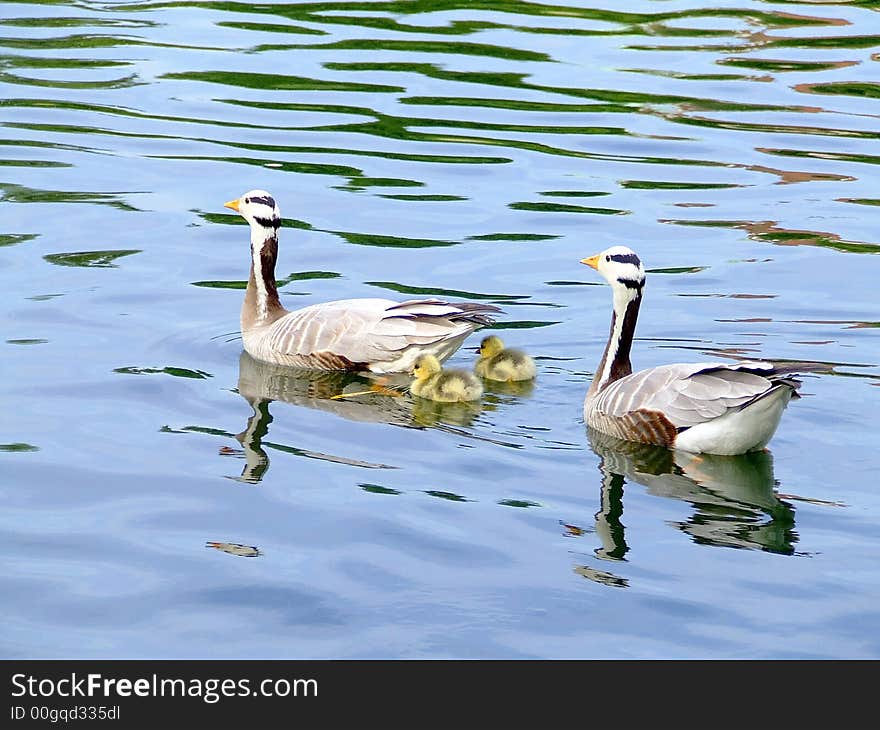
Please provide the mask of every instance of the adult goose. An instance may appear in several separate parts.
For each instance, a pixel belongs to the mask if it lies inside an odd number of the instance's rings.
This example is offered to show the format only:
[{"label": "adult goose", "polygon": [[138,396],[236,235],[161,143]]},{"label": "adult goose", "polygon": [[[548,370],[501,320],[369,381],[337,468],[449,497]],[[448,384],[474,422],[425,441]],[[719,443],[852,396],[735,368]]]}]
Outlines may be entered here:
[{"label": "adult goose", "polygon": [[436,299],[423,299],[400,302],[379,298],[338,300],[289,311],[280,304],[275,277],[275,268],[278,249],[278,230],[281,224],[280,210],[272,195],[264,190],[251,190],[237,199],[224,203],[225,207],[237,211],[250,225],[251,255],[250,275],[240,317],[244,349],[257,360],[286,366],[325,370],[366,370],[378,373],[409,372],[420,355],[431,354],[443,361],[453,354],[473,331],[493,321],[489,315],[500,310],[492,305],[476,303],[452,303]]},{"label": "adult goose", "polygon": [[770,440],[777,428],[784,409],[801,383],[790,377],[795,370],[805,370],[803,362],[795,366],[765,361],[746,361],[735,363],[693,363],[664,365],[633,373],[630,362],[630,352],[645,281],[645,271],[637,254],[625,246],[615,246],[580,262],[597,270],[613,288],[613,309],[609,340],[584,402],[584,417],[587,424],[601,432],[624,440],[660,445],[690,452],[732,455],[762,449]]}]

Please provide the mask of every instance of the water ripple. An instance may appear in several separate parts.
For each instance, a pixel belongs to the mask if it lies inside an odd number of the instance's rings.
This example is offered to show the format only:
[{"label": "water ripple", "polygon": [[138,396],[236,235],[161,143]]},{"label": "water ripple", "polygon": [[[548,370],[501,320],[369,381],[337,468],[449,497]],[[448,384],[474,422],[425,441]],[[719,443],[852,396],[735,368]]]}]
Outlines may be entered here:
[{"label": "water ripple", "polygon": [[[7,574],[3,584],[9,656],[199,656],[211,653],[221,632],[229,656],[490,656],[867,657],[876,654],[876,613],[877,435],[864,425],[880,381],[875,292],[878,270],[880,39],[872,3],[767,1],[589,3],[570,0],[355,0],[253,3],[234,0],[24,0],[5,4],[0,26],[0,294],[5,327],[3,401],[8,418],[0,448]],[[272,191],[284,212],[277,275],[282,298],[297,305],[355,297],[435,297],[494,302],[505,310],[491,329],[537,360],[534,383],[487,383],[479,404],[445,406],[409,396],[407,376],[380,385],[362,374],[279,372],[242,355],[239,315],[250,260],[247,224],[222,202],[258,186]],[[700,460],[606,443],[584,432],[580,404],[608,337],[609,289],[577,261],[619,242],[637,248],[650,277],[632,357],[638,367],[685,359],[767,358],[825,364],[805,380],[767,451],[740,459]],[[478,333],[451,358],[451,366],[473,368]]]}]

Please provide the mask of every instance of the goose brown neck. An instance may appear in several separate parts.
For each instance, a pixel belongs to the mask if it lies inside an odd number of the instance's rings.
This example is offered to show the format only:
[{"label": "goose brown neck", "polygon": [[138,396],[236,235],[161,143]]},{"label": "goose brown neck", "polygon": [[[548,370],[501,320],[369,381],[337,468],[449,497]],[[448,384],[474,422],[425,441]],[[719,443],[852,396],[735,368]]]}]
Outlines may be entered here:
[{"label": "goose brown neck", "polygon": [[270,324],[285,314],[286,311],[280,302],[275,277],[275,269],[278,247],[277,237],[271,236],[264,240],[252,257],[249,279],[241,314],[242,331],[255,327]]},{"label": "goose brown neck", "polygon": [[[621,315],[617,308],[613,310],[608,341],[588,392],[588,397],[594,395],[597,391],[611,383],[632,373],[632,368],[630,360],[630,353],[642,297],[641,292],[637,291],[634,297],[628,301]],[[619,328],[619,333],[615,336],[618,326],[618,317],[622,317],[622,322]],[[605,367],[611,357],[610,368]],[[602,379],[607,368],[608,376]]]}]

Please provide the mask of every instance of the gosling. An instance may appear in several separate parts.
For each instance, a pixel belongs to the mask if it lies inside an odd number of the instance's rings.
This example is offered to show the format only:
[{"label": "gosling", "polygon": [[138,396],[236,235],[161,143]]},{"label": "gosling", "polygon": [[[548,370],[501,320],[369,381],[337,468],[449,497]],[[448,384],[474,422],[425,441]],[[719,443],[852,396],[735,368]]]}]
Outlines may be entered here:
[{"label": "gosling", "polygon": [[464,370],[443,370],[439,360],[434,355],[423,355],[418,358],[412,371],[414,378],[409,391],[415,396],[439,402],[447,403],[476,401],[481,398],[483,391],[482,383],[471,373]]},{"label": "gosling", "polygon": [[474,369],[477,375],[488,380],[507,382],[525,381],[534,379],[536,375],[536,365],[532,358],[520,350],[505,347],[503,342],[498,336],[487,336],[482,341],[478,350],[479,356]]}]

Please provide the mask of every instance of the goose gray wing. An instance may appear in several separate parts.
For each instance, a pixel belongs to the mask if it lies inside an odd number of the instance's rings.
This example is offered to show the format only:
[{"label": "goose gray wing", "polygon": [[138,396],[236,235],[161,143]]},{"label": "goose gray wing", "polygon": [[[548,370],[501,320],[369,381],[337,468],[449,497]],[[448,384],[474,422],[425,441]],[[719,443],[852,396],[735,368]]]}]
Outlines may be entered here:
[{"label": "goose gray wing", "polygon": [[794,370],[785,366],[765,361],[745,361],[731,364],[707,363],[670,364],[640,371],[613,382],[597,394],[589,405],[596,417],[616,419],[624,419],[638,412],[660,414],[678,431],[722,416],[732,410],[739,409],[768,391],[781,381],[785,381],[794,389],[799,383],[787,377]]},{"label": "goose gray wing", "polygon": [[[288,313],[269,326],[261,339],[260,350],[278,355],[277,359],[318,358],[319,361],[294,364],[331,367],[368,366],[378,365],[383,370],[406,369],[408,361],[423,351],[433,352],[442,358],[448,357],[471,332],[492,322],[491,314],[501,310],[493,305],[478,303],[452,303],[437,299],[423,299],[400,302],[377,298],[341,300],[313,305]],[[337,357],[339,362],[330,362]]]}]

